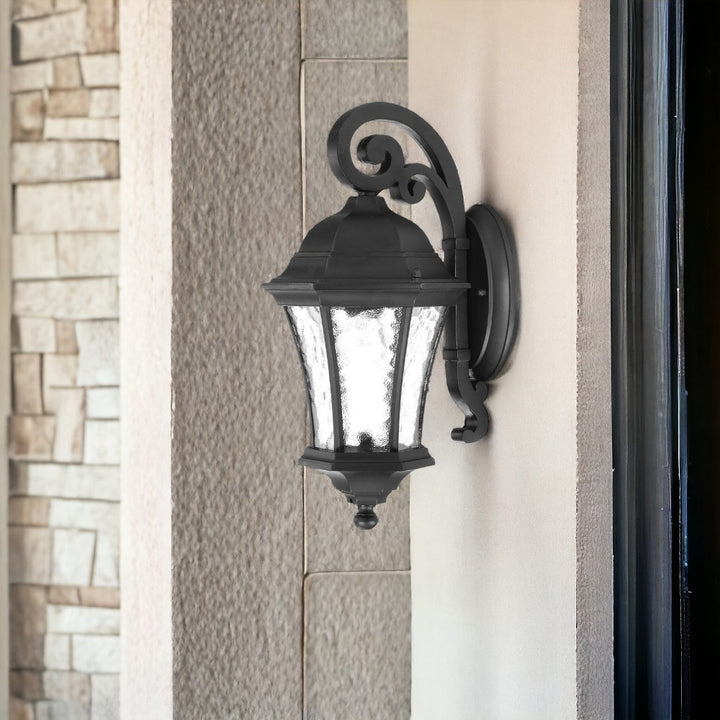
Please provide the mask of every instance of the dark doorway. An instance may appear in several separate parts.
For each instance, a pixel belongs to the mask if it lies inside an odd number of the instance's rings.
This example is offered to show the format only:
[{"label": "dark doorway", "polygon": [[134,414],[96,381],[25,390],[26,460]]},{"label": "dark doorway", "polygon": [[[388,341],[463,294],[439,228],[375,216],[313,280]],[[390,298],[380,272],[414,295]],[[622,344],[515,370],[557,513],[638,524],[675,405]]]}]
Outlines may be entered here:
[{"label": "dark doorway", "polygon": [[685,0],[686,59],[685,102],[685,270],[684,274],[687,411],[687,576],[688,638],[685,675],[688,681],[684,717],[700,720],[720,717],[720,336],[720,41],[720,2],[716,0]]},{"label": "dark doorway", "polygon": [[615,720],[669,720],[683,717],[685,612],[684,605],[685,500],[684,481],[685,401],[682,364],[682,325],[683,93],[684,0],[612,0],[611,48],[612,70],[612,304],[615,617]]},{"label": "dark doorway", "polygon": [[720,717],[720,374],[720,41],[720,0],[612,0],[613,190],[613,432],[615,544],[615,720],[708,720]]}]

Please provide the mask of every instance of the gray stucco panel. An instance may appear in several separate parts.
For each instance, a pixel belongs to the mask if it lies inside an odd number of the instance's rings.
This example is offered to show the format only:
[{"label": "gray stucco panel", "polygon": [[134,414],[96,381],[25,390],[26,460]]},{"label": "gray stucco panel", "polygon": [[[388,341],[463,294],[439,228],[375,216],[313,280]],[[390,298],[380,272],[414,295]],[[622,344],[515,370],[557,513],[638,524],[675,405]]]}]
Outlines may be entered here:
[{"label": "gray stucco panel", "polygon": [[408,37],[407,26],[407,0],[364,0],[360,2],[349,2],[345,0],[304,0],[303,43],[303,58],[406,58]]},{"label": "gray stucco panel", "polygon": [[305,637],[305,712],[308,720],[410,720],[410,576],[408,572],[382,573],[333,573],[312,575],[306,580]]},{"label": "gray stucco panel", "polygon": [[603,720],[613,716],[613,592],[612,428],[610,332],[610,246],[610,3],[606,0],[581,0],[580,5],[579,51],[578,196],[577,294],[578,300],[577,357],[577,515],[576,536],[577,558],[576,603],[577,613],[577,718],[584,720]]},{"label": "gray stucco panel", "polygon": [[298,718],[301,710],[302,620],[302,473],[293,462],[304,446],[305,414],[302,378],[282,312],[259,285],[277,273],[294,250],[301,236],[301,200],[299,124],[299,5],[297,0],[256,3],[221,0],[211,3],[173,2],[173,275],[172,377],[174,406],[172,454],[174,718]]}]

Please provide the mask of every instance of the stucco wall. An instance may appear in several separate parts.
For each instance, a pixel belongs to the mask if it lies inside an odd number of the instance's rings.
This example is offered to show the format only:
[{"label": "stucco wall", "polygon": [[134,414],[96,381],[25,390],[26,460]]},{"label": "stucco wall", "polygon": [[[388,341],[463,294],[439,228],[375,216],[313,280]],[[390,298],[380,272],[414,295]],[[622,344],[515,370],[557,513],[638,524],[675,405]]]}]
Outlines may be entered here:
[{"label": "stucco wall", "polygon": [[596,3],[588,18],[589,3],[567,0],[538,3],[526,0],[433,2],[413,0],[409,4],[410,105],[437,127],[455,155],[469,205],[480,200],[492,203],[511,224],[518,251],[522,300],[520,331],[506,374],[493,383],[488,404],[492,426],[488,437],[471,447],[454,444],[448,436],[459,415],[446,393],[440,363],[436,363],[423,440],[437,459],[436,467],[415,473],[411,482],[411,509],[413,628],[413,719],[450,717],[456,720],[531,718],[608,718],[612,712],[612,596],[609,344],[609,52],[607,3]]},{"label": "stucco wall", "polygon": [[345,0],[320,0],[244,3],[228,0],[204,4],[162,1],[128,3],[123,13],[123,358],[123,658],[122,713],[125,718],[290,718],[361,720],[372,702],[375,720],[410,717],[410,632],[408,492],[399,492],[383,509],[383,523],[371,534],[355,529],[347,503],[324,476],[305,473],[295,464],[307,441],[305,401],[301,370],[284,315],[260,284],[282,271],[308,227],[341,207],[348,192],[333,179],[325,158],[326,136],[337,115],[361,101],[407,101],[405,3],[401,0],[373,0],[362,5]]}]

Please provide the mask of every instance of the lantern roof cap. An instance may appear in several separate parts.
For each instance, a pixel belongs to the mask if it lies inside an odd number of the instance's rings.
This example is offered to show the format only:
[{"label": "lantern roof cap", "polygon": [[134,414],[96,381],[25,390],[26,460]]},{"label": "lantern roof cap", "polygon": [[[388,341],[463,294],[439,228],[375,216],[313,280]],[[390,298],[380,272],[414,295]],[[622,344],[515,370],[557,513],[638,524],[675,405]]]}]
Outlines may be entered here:
[{"label": "lantern roof cap", "polygon": [[368,194],[350,197],[341,211],[323,220],[312,228],[282,274],[263,286],[282,305],[417,306],[454,304],[469,284],[458,281],[450,274],[421,229],[414,223],[391,211],[382,197]]}]

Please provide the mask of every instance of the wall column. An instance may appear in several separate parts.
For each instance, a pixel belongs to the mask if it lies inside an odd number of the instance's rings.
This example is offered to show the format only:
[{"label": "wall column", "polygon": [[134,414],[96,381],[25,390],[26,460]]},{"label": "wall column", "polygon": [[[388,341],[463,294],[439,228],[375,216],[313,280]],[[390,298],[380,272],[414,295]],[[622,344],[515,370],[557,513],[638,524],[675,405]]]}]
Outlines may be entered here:
[{"label": "wall column", "polygon": [[374,720],[397,720],[410,717],[410,607],[408,489],[396,492],[382,510],[382,523],[370,534],[354,527],[347,503],[322,473],[304,473],[295,463],[307,441],[307,426],[302,373],[282,311],[260,285],[282,271],[308,228],[343,206],[350,191],[335,180],[326,161],[326,136],[339,114],[363,101],[407,102],[407,36],[405,0],[316,0],[243,3],[232,0],[206,3],[154,0],[123,5],[123,279],[123,647],[122,712],[124,718],[232,718],[354,720],[365,717],[370,703]]},{"label": "wall column", "polygon": [[305,432],[303,386],[290,335],[275,304],[259,288],[278,268],[278,258],[289,257],[301,234],[299,99],[299,0],[264,3],[151,1],[126,3],[122,11],[123,75],[123,211],[122,309],[123,427],[123,679],[121,701],[123,718],[300,717],[302,697],[303,480],[288,448],[302,448]]}]

